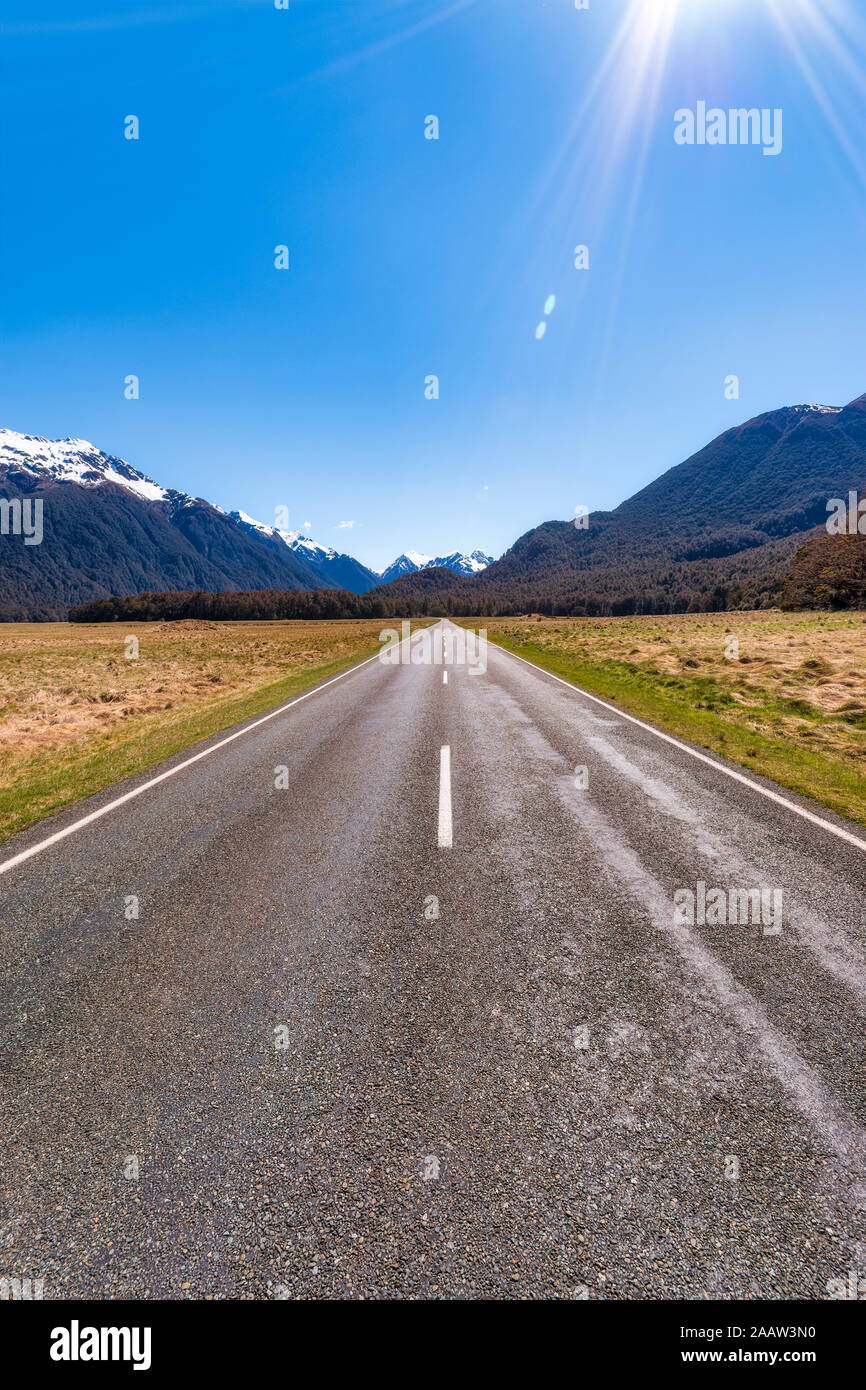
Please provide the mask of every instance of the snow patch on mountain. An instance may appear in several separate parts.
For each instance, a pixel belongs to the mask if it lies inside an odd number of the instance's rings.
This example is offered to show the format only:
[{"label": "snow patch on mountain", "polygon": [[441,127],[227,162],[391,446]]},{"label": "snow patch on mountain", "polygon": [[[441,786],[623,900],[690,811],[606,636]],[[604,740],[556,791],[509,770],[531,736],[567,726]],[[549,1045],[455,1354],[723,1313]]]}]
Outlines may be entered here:
[{"label": "snow patch on mountain", "polygon": [[0,462],[35,476],[45,476],[59,482],[70,482],[85,486],[96,486],[106,483],[113,483],[149,501],[166,501],[169,496],[168,491],[121,459],[106,455],[87,440],[68,437],[60,440],[52,440],[0,428]]},{"label": "snow patch on mountain", "polygon": [[381,582],[387,583],[396,578],[430,568],[446,568],[457,574],[468,576],[480,573],[492,562],[493,557],[485,555],[482,551],[476,550],[468,554],[457,552],[444,556],[432,557],[413,550],[406,550],[391,565],[381,572]]},{"label": "snow patch on mountain", "polygon": [[478,549],[468,555],[457,552],[445,557],[436,558],[432,562],[432,566],[447,568],[458,574],[472,575],[482,572],[492,562],[493,557],[486,555]]},{"label": "snow patch on mountain", "polygon": [[259,533],[272,538],[276,533],[275,528],[266,525],[258,521],[241,509],[235,509],[228,514],[231,519],[255,530]]},{"label": "snow patch on mountain", "polygon": [[335,558],[338,552],[334,549],[323,545],[301,531],[280,531],[279,534],[286,544],[292,549],[300,552],[309,558],[320,561]]},{"label": "snow patch on mountain", "polygon": [[87,440],[70,437],[54,440],[0,428],[0,466],[35,477],[92,488],[111,483],[148,502],[169,503],[173,514],[187,508],[204,505],[227,517],[239,526],[269,539],[281,541],[321,574],[334,577],[334,583],[351,582],[354,591],[361,592],[378,577],[382,583],[432,567],[441,567],[466,576],[480,573],[493,559],[477,549],[469,555],[458,552],[442,557],[435,557],[411,549],[404,552],[386,569],[380,572],[370,570],[354,559],[318,542],[301,530],[288,531],[262,523],[241,509],[226,512],[220,507],[176,490],[164,488],[120,458],[108,455]]},{"label": "snow patch on mountain", "polygon": [[320,563],[339,558],[337,551],[318,542],[304,532],[296,530],[291,531],[267,525],[258,521],[239,508],[229,513],[232,519],[270,538],[278,538],[290,549],[300,554],[313,563]]}]

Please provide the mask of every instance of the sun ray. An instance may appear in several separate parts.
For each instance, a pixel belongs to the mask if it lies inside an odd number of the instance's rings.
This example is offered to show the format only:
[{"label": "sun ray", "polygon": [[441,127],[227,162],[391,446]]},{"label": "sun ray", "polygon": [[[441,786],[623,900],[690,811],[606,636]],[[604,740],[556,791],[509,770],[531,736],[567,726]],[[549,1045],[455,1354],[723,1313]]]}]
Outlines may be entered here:
[{"label": "sun ray", "polygon": [[[480,0],[451,0],[450,4],[444,6],[432,14],[427,14],[382,38],[370,42],[306,74],[302,82],[329,80],[368,60],[373,59],[424,33],[430,29],[449,21],[480,2]],[[408,5],[416,4],[416,0],[393,0],[389,12],[396,16]],[[294,81],[281,90],[290,91],[302,83]]]},{"label": "sun ray", "polygon": [[[613,293],[609,297],[607,329],[599,356],[600,371],[611,350],[620,291],[627,266],[628,251],[644,185],[646,165],[659,125],[659,106],[669,71],[674,67],[673,43],[681,26],[688,22],[696,34],[712,11],[713,20],[734,36],[748,11],[762,13],[775,27],[813,100],[858,179],[866,184],[866,161],[859,136],[866,99],[866,23],[850,0],[628,0],[626,9],[581,97],[566,133],[539,177],[523,214],[523,233],[535,248],[525,263],[524,277],[535,285],[554,283],[556,267],[565,265],[573,239],[603,241],[616,259]],[[587,284],[584,278],[571,300],[575,317]]]},{"label": "sun ray", "polygon": [[[866,73],[862,64],[857,64],[850,53],[839,40],[828,20],[828,14],[834,12],[838,21],[842,18],[840,8],[831,0],[790,0],[787,12],[777,0],[764,1],[796,62],[802,76],[839,143],[862,182],[866,185],[866,164],[850,135],[845,121],[839,116],[824,84],[817,74],[815,59],[808,57],[795,26],[797,21],[812,31],[812,37],[819,39],[856,84],[861,101],[866,95]],[[848,33],[855,38],[859,32],[861,39],[866,43],[866,33],[848,12]]]}]

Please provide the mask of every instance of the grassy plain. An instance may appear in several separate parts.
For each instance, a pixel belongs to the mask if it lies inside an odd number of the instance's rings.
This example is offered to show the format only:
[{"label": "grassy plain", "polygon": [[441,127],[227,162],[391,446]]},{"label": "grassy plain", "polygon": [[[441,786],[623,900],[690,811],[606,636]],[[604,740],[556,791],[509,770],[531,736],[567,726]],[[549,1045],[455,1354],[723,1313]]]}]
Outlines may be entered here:
[{"label": "grassy plain", "polygon": [[[204,738],[271,707],[377,651],[382,621],[190,622],[77,625],[65,623],[0,624],[0,840],[75,801],[142,770]],[[138,639],[138,659],[125,657],[129,636]]]},{"label": "grassy plain", "polygon": [[[93,624],[0,624],[0,839],[281,701],[377,651],[381,620],[365,621]],[[866,824],[866,615],[769,612],[605,619],[525,618],[464,620],[464,626],[486,626],[490,639],[634,714]],[[138,638],[138,659],[125,658],[128,637]]]},{"label": "grassy plain", "polygon": [[866,824],[866,613],[787,613],[763,611],[606,619],[525,618],[465,620],[464,626],[487,627],[489,639],[636,715],[818,801],[842,815]]}]

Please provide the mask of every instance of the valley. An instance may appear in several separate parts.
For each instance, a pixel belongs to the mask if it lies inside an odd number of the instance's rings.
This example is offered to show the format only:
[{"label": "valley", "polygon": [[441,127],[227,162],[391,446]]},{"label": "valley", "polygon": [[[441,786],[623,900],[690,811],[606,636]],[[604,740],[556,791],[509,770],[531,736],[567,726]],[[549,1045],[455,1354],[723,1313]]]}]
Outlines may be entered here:
[{"label": "valley", "polygon": [[[0,624],[0,839],[245,718],[251,717],[381,650],[382,619],[344,620]],[[784,613],[774,611],[611,618],[480,618],[460,620],[463,627],[487,630],[489,640],[653,724],[815,799],[835,812],[866,824],[866,614]],[[131,637],[137,639],[138,659],[126,659]],[[434,619],[413,620],[412,631]]]}]

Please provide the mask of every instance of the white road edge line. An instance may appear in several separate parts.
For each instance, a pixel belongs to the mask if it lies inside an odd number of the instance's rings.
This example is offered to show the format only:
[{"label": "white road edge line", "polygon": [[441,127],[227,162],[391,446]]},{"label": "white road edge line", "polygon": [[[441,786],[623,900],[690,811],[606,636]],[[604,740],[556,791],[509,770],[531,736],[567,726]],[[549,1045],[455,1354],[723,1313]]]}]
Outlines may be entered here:
[{"label": "white road edge line", "polygon": [[372,662],[379,660],[381,653],[377,653],[318,686],[282,705],[208,748],[196,754],[111,802],[0,864],[0,876],[49,847],[61,841],[70,835],[201,760],[220,750],[237,739],[333,684],[356,672]]},{"label": "white road edge line", "polygon": [[440,748],[440,770],[439,793],[438,822],[438,848],[451,848],[453,836],[452,829],[451,780],[450,746],[446,745]]},{"label": "white road edge line", "polygon": [[519,661],[605,709],[632,723],[745,786],[861,850],[866,853],[865,841],[754,781],[750,778],[721,764],[676,738],[665,733],[648,723],[591,694],[573,683],[563,679],[503,647],[494,644],[500,652]]}]

